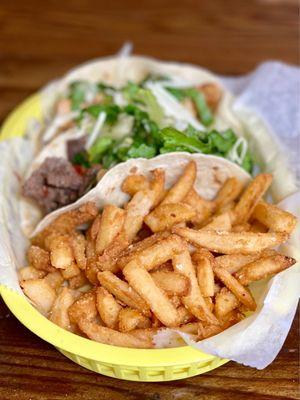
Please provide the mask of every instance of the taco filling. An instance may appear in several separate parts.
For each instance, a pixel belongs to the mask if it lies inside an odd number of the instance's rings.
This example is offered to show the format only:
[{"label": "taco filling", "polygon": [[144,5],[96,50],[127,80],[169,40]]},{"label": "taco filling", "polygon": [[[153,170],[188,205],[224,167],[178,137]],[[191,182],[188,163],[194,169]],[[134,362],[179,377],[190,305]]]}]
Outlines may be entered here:
[{"label": "taco filling", "polygon": [[57,97],[50,122],[46,127],[43,134],[43,147],[48,145],[67,134],[65,157],[46,157],[25,181],[23,193],[27,197],[33,199],[40,208],[46,213],[73,202],[94,186],[107,170],[119,163],[135,158],[152,158],[160,154],[175,152],[199,153],[216,155],[233,161],[251,174],[253,161],[245,138],[237,134],[229,126],[224,129],[217,123],[218,109],[224,90],[215,82],[191,86],[164,76],[149,75],[138,83],[129,82],[121,87],[109,85],[103,82],[90,82],[86,80],[72,81]]}]

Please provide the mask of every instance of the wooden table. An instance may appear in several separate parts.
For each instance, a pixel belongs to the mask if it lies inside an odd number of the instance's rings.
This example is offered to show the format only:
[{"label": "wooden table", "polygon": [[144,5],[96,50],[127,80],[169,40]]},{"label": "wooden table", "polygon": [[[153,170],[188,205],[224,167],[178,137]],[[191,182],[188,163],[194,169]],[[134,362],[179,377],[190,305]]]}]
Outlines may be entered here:
[{"label": "wooden table", "polygon": [[[63,73],[73,66],[88,59],[115,53],[127,39],[134,42],[134,53],[145,54],[167,60],[176,60],[198,64],[222,74],[241,74],[252,70],[260,62],[270,59],[278,59],[295,64],[299,62],[298,14],[298,0],[222,1],[170,0],[134,1],[54,1],[50,2],[1,0],[0,9],[0,121],[22,100],[47,82]],[[201,376],[175,382],[145,384],[119,381],[89,372],[66,359],[52,347],[32,334],[15,319],[2,302],[0,308],[0,399],[36,400],[53,399],[105,399],[109,400],[124,399],[170,400],[211,399],[299,399],[298,384],[299,354],[299,322],[295,320],[289,335],[279,356],[269,367],[260,372],[231,362],[216,370]]]}]

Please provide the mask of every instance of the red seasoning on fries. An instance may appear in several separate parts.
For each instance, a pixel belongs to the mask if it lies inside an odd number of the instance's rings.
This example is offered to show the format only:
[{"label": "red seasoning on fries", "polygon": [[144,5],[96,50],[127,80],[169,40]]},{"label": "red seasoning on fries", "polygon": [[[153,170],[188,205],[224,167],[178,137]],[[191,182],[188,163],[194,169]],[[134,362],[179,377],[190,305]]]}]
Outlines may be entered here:
[{"label": "red seasoning on fries", "polygon": [[24,292],[34,303],[39,310],[60,327],[84,335],[93,340],[110,345],[138,348],[154,348],[153,338],[161,329],[170,328],[191,334],[195,340],[201,340],[217,334],[245,318],[245,312],[253,312],[256,308],[256,302],[251,292],[251,282],[270,277],[292,266],[296,261],[273,249],[286,241],[295,227],[296,219],[293,215],[265,202],[262,198],[272,181],[271,174],[259,174],[245,189],[236,177],[227,178],[214,199],[207,200],[201,197],[194,187],[197,174],[196,163],[192,161],[186,165],[181,176],[170,188],[165,187],[165,171],[161,169],[154,170],[150,179],[140,174],[131,174],[125,178],[121,189],[131,197],[122,208],[108,203],[102,210],[98,210],[94,203],[86,203],[76,209],[60,215],[33,239],[28,251],[29,266],[18,271],[21,286]]}]

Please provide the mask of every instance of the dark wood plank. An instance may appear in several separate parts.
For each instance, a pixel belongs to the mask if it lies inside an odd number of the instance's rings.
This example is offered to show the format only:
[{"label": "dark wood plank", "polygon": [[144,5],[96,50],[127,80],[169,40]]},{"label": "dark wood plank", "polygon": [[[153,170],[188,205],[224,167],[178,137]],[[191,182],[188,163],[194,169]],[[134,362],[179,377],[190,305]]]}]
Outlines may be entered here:
[{"label": "dark wood plank", "polygon": [[[182,2],[173,0],[127,1],[76,0],[64,2],[54,1],[42,2],[38,1],[2,0],[0,6],[0,121],[23,99],[49,81],[59,76],[75,65],[92,58],[114,54],[127,39],[134,43],[134,52],[166,60],[175,60],[198,64],[222,74],[240,74],[248,72],[265,59],[278,59],[290,63],[299,64],[299,4],[297,0],[259,0],[255,1],[223,0],[206,1],[188,0]],[[295,320],[289,335],[278,358],[265,370],[259,371],[231,362],[216,370],[200,376],[181,381],[164,383],[139,383],[115,380],[88,371],[69,361],[51,346],[34,336],[13,317],[4,304],[0,302],[0,399],[35,400],[70,399],[145,400],[238,399],[299,399],[298,385],[299,355],[298,347],[299,335],[299,318]]]}]

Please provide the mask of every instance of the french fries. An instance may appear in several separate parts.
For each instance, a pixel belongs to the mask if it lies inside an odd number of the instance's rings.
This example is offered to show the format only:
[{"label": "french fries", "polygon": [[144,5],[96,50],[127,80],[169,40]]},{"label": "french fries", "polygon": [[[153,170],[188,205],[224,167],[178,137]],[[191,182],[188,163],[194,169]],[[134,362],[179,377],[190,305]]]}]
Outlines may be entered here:
[{"label": "french fries", "polygon": [[140,329],[149,328],[151,327],[151,323],[150,319],[146,317],[138,311],[137,310],[126,307],[127,308],[122,308],[119,314],[118,318],[119,330],[122,332],[129,332],[135,329]]},{"label": "french fries", "polygon": [[20,282],[22,288],[26,296],[28,296],[43,314],[47,314],[50,310],[55,300],[56,296],[55,290],[43,279],[30,279]]},{"label": "french fries", "polygon": [[190,287],[190,283],[189,279],[185,276],[176,272],[160,271],[156,271],[150,274],[155,283],[168,294],[172,295],[181,296],[187,295]]},{"label": "french fries", "polygon": [[176,224],[192,220],[195,215],[195,212],[190,206],[179,203],[173,203],[169,204],[163,204],[159,206],[153,211],[144,218],[144,222],[148,225],[153,232],[157,232],[167,230]]},{"label": "french fries", "polygon": [[171,259],[174,254],[181,252],[184,247],[182,241],[178,236],[174,235],[170,235],[170,236],[160,241],[158,241],[152,245],[140,251],[137,251],[131,259],[135,259],[135,261],[141,265],[147,270],[149,271]]},{"label": "french fries", "polygon": [[215,313],[218,319],[221,320],[229,313],[238,307],[240,303],[236,296],[228,289],[224,287],[223,287],[217,295],[216,294],[215,301]]},{"label": "french fries", "polygon": [[85,254],[86,248],[86,241],[85,237],[82,233],[78,232],[74,232],[71,239],[71,245],[73,252],[74,257],[76,262],[78,266],[81,270],[85,270],[86,266],[86,252]]},{"label": "french fries", "polygon": [[178,203],[182,202],[185,198],[192,188],[196,177],[196,163],[192,160],[185,168],[183,174],[168,192],[161,203],[161,204]]},{"label": "french fries", "polygon": [[78,325],[82,332],[83,332],[91,339],[105,344],[117,346],[121,347],[138,348],[147,348],[152,347],[147,340],[143,340],[132,335],[127,333],[123,333],[103,326],[95,322],[90,320],[83,317],[78,320]]},{"label": "french fries", "polygon": [[186,197],[184,198],[183,203],[188,205],[195,211],[195,215],[192,220],[192,222],[196,227],[200,227],[203,223],[204,221],[208,220],[212,213],[215,207],[214,203],[212,201],[206,200],[200,197],[196,191],[192,188],[188,193]]},{"label": "french fries", "polygon": [[68,234],[73,232],[75,228],[81,225],[91,221],[97,216],[98,211],[95,203],[91,202],[87,202],[75,210],[69,211],[60,215],[47,227],[41,232],[32,239],[32,244],[43,248],[45,243],[44,244],[45,238],[51,236],[52,233],[59,234]]},{"label": "french fries", "polygon": [[24,267],[18,270],[18,277],[20,281],[23,281],[31,279],[39,279],[45,277],[46,273],[45,271],[37,269],[31,266],[27,266],[29,267]]},{"label": "french fries", "polygon": [[52,234],[51,236],[47,237],[45,241],[46,245],[50,252],[50,259],[51,263],[55,268],[62,269],[66,269],[73,263],[74,259],[73,250],[72,250],[70,237],[66,235],[56,235]]},{"label": "french fries", "polygon": [[99,228],[96,239],[95,249],[97,254],[101,254],[113,241],[122,230],[125,218],[125,214],[124,210],[117,207],[113,205],[106,205],[103,210],[101,218],[101,222]]},{"label": "french fries", "polygon": [[285,256],[280,254],[276,254],[268,257],[263,257],[244,266],[235,273],[235,276],[242,285],[249,285],[251,282],[264,279],[269,276],[280,272],[291,266],[296,262],[293,258]]},{"label": "french fries", "polygon": [[27,254],[29,266],[19,269],[19,280],[24,292],[50,320],[63,328],[103,343],[118,346],[140,348],[152,348],[156,342],[155,335],[162,330],[169,328],[192,335],[194,340],[201,340],[217,334],[242,320],[245,312],[256,310],[256,303],[248,287],[252,282],[267,278],[292,266],[296,261],[272,249],[285,242],[295,227],[296,220],[293,215],[261,200],[273,178],[268,174],[258,175],[241,194],[243,186],[235,177],[228,178],[218,192],[214,200],[208,200],[201,197],[193,187],[196,177],[196,162],[189,162],[182,174],[169,190],[165,190],[165,170],[159,169],[153,170],[151,180],[142,175],[131,175],[124,180],[122,188],[131,198],[122,209],[108,203],[101,212],[90,202],[63,214],[33,239]]},{"label": "french fries", "polygon": [[238,280],[231,275],[228,271],[219,267],[214,267],[214,271],[216,275],[224,284],[237,298],[240,302],[246,306],[249,310],[254,311],[255,311],[256,307],[256,303],[249,290],[247,290],[244,286],[240,284]]},{"label": "french fries", "polygon": [[33,268],[47,272],[54,271],[54,269],[50,261],[50,256],[49,252],[37,246],[31,245],[27,253],[27,256],[29,263]]},{"label": "french fries", "polygon": [[260,200],[268,189],[271,184],[272,180],[272,175],[268,174],[260,174],[251,182],[242,195],[236,206],[234,210],[235,216],[235,223],[242,223],[247,222],[251,215],[255,207]]},{"label": "french fries", "polygon": [[227,254],[253,254],[278,245],[284,242],[288,239],[288,235],[283,232],[255,233],[251,232],[244,232],[240,233],[232,232],[224,232],[205,230],[198,231],[188,228],[174,227],[172,231],[192,243],[198,246],[204,247],[213,252]]},{"label": "french fries", "polygon": [[295,228],[297,221],[296,217],[290,213],[281,209],[274,205],[263,202],[259,202],[254,209],[252,217],[260,222],[266,226],[271,230],[275,232],[284,232],[291,233]]},{"label": "french fries", "polygon": [[190,280],[190,291],[188,295],[183,297],[182,300],[183,303],[191,313],[199,319],[203,321],[207,321],[214,324],[218,324],[218,320],[212,313],[206,303],[200,291],[194,267],[188,250],[186,249],[181,252],[181,253],[174,256],[172,260],[175,271],[184,275]]},{"label": "french fries", "polygon": [[74,303],[75,297],[73,291],[66,287],[63,287],[53,303],[50,313],[50,321],[67,330],[71,331],[75,330],[71,323],[68,312],[69,307]]},{"label": "french fries", "polygon": [[149,305],[152,311],[156,316],[164,325],[168,327],[177,326],[179,323],[179,317],[178,313],[176,309],[169,300],[162,290],[158,288],[151,276],[147,270],[139,266],[134,260],[127,264],[123,270],[123,273],[126,279],[133,288]]},{"label": "french fries", "polygon": [[204,225],[202,229],[205,230],[224,231],[230,231],[232,227],[232,222],[231,224],[232,217],[230,211],[229,212],[225,212],[221,214],[215,216],[212,220],[212,221],[205,225]]},{"label": "french fries", "polygon": [[143,175],[129,175],[124,181],[121,188],[123,192],[128,194],[133,197],[136,193],[140,191],[149,189],[150,184],[149,183],[148,179]]},{"label": "french fries", "polygon": [[113,329],[117,327],[119,316],[119,314],[122,309],[120,305],[115,299],[107,290],[102,287],[98,287],[96,291],[96,305],[100,316],[102,320],[106,326]]},{"label": "french fries", "polygon": [[196,267],[197,277],[199,286],[201,293],[204,297],[214,297],[214,277],[213,268],[214,258],[210,252],[202,249],[197,251],[193,254],[192,259]]},{"label": "french fries", "polygon": [[127,282],[123,281],[109,271],[98,272],[98,278],[101,285],[105,288],[118,299],[125,304],[130,307],[138,310],[142,312],[145,316],[150,316],[150,309],[148,305],[138,293],[137,291],[133,290],[135,288],[130,287]]},{"label": "french fries", "polygon": [[215,258],[214,262],[217,267],[225,268],[228,272],[233,273],[237,272],[239,270],[245,265],[252,262],[257,260],[261,257],[266,254],[271,254],[276,253],[276,252],[272,250],[268,250],[261,253],[249,254],[251,255],[237,254],[223,255]]},{"label": "french fries", "polygon": [[70,319],[70,322],[74,323],[78,323],[80,319],[92,320],[96,318],[97,314],[96,301],[96,294],[94,290],[88,292],[84,294],[79,298],[70,306],[68,310],[68,314]]},{"label": "french fries", "polygon": [[216,209],[217,210],[219,210],[225,207],[229,204],[236,200],[240,194],[243,188],[243,185],[236,178],[232,177],[227,179],[219,191],[214,201]]}]

